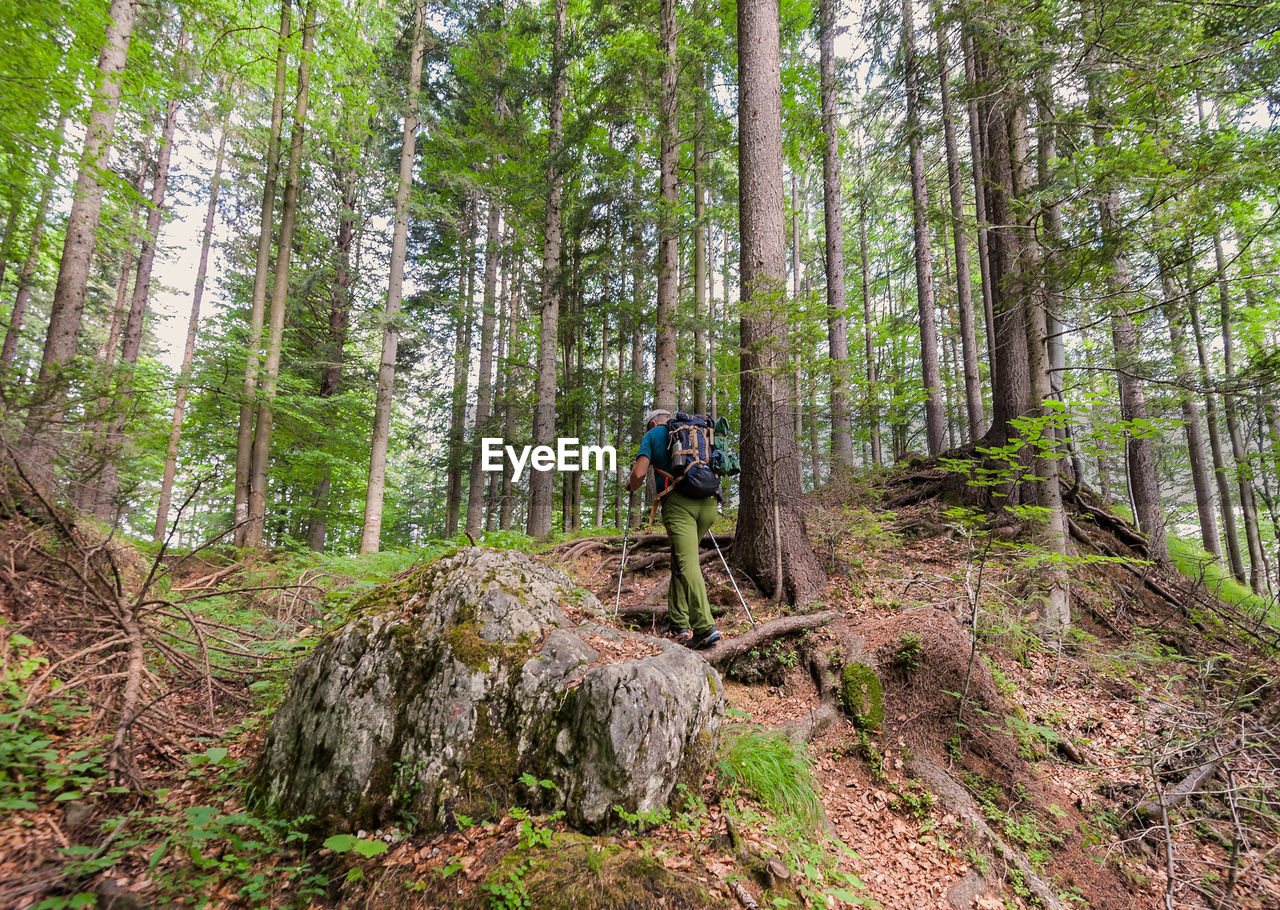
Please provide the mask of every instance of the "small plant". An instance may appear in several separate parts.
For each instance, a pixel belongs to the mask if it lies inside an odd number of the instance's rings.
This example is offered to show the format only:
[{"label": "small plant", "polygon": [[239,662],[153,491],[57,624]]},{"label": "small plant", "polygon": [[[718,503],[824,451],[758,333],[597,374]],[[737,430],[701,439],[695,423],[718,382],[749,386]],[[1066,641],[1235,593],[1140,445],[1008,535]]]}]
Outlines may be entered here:
[{"label": "small plant", "polygon": [[936,803],[936,797],[920,782],[912,779],[898,791],[891,805],[894,810],[917,819],[923,819],[931,813]]},{"label": "small plant", "polygon": [[895,667],[909,675],[919,668],[922,648],[920,635],[910,634],[904,634],[900,639],[898,648],[894,652],[891,663]]},{"label": "small plant", "polygon": [[665,824],[671,821],[671,812],[665,805],[631,813],[619,805],[614,805],[614,810],[626,825],[637,834],[641,834],[647,831]]}]

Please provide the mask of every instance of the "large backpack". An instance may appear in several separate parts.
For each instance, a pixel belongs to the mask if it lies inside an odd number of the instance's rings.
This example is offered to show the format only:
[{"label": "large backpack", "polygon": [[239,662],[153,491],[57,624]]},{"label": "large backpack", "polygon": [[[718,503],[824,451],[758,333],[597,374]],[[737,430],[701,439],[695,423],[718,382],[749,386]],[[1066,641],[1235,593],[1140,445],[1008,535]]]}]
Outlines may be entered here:
[{"label": "large backpack", "polygon": [[705,415],[691,415],[678,411],[666,424],[668,432],[668,453],[672,468],[671,478],[666,490],[674,489],[683,495],[696,499],[704,499],[719,493],[720,479],[712,465],[715,448],[715,438],[713,426]]}]

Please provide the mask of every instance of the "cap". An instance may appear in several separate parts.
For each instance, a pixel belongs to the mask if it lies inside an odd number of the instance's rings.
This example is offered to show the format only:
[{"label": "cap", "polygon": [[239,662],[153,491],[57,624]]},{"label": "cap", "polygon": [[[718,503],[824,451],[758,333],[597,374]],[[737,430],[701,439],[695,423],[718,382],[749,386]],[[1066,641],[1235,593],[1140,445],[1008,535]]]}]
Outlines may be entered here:
[{"label": "cap", "polygon": [[671,411],[664,408],[655,408],[646,414],[644,422],[646,426],[663,415],[667,415],[668,419],[671,415]]}]

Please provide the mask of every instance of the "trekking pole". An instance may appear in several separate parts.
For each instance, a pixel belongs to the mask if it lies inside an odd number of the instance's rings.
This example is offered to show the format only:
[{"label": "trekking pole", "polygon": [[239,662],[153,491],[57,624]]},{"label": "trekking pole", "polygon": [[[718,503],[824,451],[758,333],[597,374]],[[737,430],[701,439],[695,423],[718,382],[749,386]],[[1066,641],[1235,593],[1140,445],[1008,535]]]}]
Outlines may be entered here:
[{"label": "trekking pole", "polygon": [[748,616],[752,628],[755,628],[756,624],[749,608],[737,585],[733,575],[722,552],[719,547],[714,534],[709,532],[711,538],[714,546],[729,577],[735,591]]},{"label": "trekking pole", "polygon": [[624,532],[624,540],[622,552],[622,556],[619,569],[619,575],[615,605],[614,620],[616,622],[619,615],[622,580],[627,552],[627,546],[629,538],[630,524],[628,519],[626,528]]}]

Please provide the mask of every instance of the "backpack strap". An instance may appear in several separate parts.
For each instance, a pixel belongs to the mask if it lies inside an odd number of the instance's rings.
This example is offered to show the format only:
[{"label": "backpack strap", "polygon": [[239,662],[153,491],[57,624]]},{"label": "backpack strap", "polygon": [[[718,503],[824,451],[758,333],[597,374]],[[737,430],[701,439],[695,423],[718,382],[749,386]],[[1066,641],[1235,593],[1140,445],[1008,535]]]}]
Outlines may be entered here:
[{"label": "backpack strap", "polygon": [[656,494],[651,510],[649,518],[649,524],[652,525],[659,505],[661,500],[675,488],[675,478],[670,474],[655,467],[654,465],[653,469],[655,473],[667,478],[667,482],[663,490]]}]

